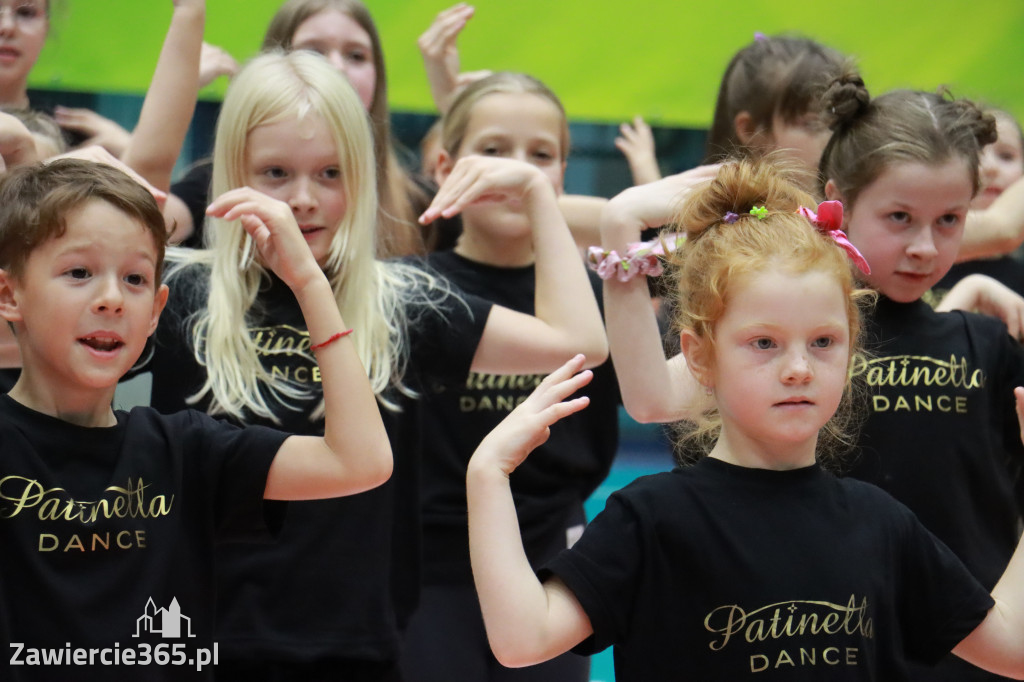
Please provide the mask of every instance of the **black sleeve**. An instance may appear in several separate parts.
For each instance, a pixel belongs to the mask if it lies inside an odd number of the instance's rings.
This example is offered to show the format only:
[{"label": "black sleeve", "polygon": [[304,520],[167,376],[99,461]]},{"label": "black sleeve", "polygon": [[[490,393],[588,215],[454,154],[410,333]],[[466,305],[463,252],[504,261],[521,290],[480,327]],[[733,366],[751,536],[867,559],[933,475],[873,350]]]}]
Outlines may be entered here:
[{"label": "black sleeve", "polygon": [[197,162],[190,167],[183,178],[171,185],[171,192],[185,203],[193,219],[193,232],[189,237],[182,241],[181,246],[192,248],[202,248],[205,220],[205,211],[210,201],[210,192],[212,177],[212,159],[204,159]]},{"label": "black sleeve", "polygon": [[931,665],[937,663],[980,624],[995,602],[988,592],[970,573],[959,559],[939,540],[924,527],[909,510],[904,509],[905,515],[901,521],[906,529],[901,547],[902,557],[900,574],[902,623],[908,657]]},{"label": "black sleeve", "polygon": [[594,633],[572,650],[585,656],[600,651],[623,639],[627,634],[637,586],[641,580],[642,553],[641,524],[629,505],[617,493],[608,498],[605,509],[586,527],[581,538],[570,548],[563,551],[537,572],[542,581],[553,575],[559,577],[573,593],[588,616]]}]

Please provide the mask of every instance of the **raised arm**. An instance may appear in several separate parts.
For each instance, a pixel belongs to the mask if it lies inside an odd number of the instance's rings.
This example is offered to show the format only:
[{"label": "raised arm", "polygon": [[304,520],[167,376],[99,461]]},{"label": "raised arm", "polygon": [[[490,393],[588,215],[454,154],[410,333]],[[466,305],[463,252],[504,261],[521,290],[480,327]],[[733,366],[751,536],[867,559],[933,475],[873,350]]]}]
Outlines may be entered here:
[{"label": "raised arm", "polygon": [[199,70],[205,20],[205,0],[173,0],[174,8],[170,25],[136,126],[122,160],[156,187],[166,192],[170,187],[172,173],[186,136],[194,112],[199,86]]},{"label": "raised arm", "polygon": [[391,449],[367,375],[350,340],[341,333],[347,330],[329,282],[314,258],[287,204],[249,188],[239,188],[221,195],[209,206],[208,215],[229,220],[240,220],[259,252],[262,261],[278,275],[294,293],[304,316],[315,356],[320,369],[325,408],[325,432],[323,437],[291,435],[281,446],[269,471],[265,495],[269,499],[315,499],[353,494],[378,486],[390,477],[392,466]]},{"label": "raised arm", "polygon": [[547,440],[550,426],[562,418],[583,409],[588,403],[587,397],[562,402],[590,381],[592,374],[588,371],[580,372],[584,363],[582,356],[577,356],[544,379],[535,391],[482,441],[470,461],[467,472],[467,492],[471,565],[490,645],[498,661],[509,667],[519,667],[543,662],[570,649],[592,633],[589,619],[572,593],[558,579],[541,583],[531,567],[524,551],[508,477],[531,451]]},{"label": "raised arm", "polygon": [[430,26],[419,38],[417,42],[423,61],[432,96],[439,113],[445,113],[460,90],[473,81],[491,73],[485,70],[464,73],[460,71],[460,60],[457,45],[457,38],[475,12],[475,8],[465,3],[460,3],[440,12]]},{"label": "raised arm", "polygon": [[941,312],[956,310],[974,311],[1000,318],[1005,323],[1011,336],[1019,340],[1024,339],[1024,298],[997,280],[985,275],[973,274],[965,277],[956,283],[935,309]]},{"label": "raised arm", "polygon": [[1024,242],[1024,178],[1016,181],[1000,194],[987,209],[969,211],[957,259],[961,261],[1009,254]]},{"label": "raised arm", "polygon": [[[625,409],[638,422],[670,422],[685,418],[703,406],[702,388],[690,373],[682,354],[666,360],[661,337],[645,277],[636,276],[624,282],[615,277],[605,280],[604,291],[605,317],[609,343]],[[717,170],[717,166],[704,166],[643,185],[627,189],[612,199],[602,213],[600,225],[603,250],[625,254],[630,243],[639,241],[642,229],[669,224],[677,204],[696,187],[713,178]]]},{"label": "raised arm", "polygon": [[[1018,546],[1003,575],[992,591],[995,604],[980,625],[953,650],[955,654],[975,665],[997,674],[1024,680],[1024,540]],[[1024,441],[1024,388],[1019,387],[1014,390],[1018,418],[1021,424],[1021,436]]]},{"label": "raised arm", "polygon": [[584,353],[590,366],[600,365],[607,358],[608,350],[602,319],[585,267],[558,206],[556,193],[549,179],[530,163],[511,159],[471,155],[458,160],[422,219],[428,222],[439,216],[451,217],[473,203],[494,202],[511,202],[520,204],[530,224],[535,262],[535,314],[531,316],[496,305],[492,310],[472,364],[472,371],[501,374],[550,372],[578,353]]},{"label": "raised arm", "polygon": [[662,176],[657,161],[653,135],[650,127],[641,116],[636,116],[631,123],[625,123],[620,125],[620,136],[615,139],[615,147],[626,157],[635,186],[659,180]]}]

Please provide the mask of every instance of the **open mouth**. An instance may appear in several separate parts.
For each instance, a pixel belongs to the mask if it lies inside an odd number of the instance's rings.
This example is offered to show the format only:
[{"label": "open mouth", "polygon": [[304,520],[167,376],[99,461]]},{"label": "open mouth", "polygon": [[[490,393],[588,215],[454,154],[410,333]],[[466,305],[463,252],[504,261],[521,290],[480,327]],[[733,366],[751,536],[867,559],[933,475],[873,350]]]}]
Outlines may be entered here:
[{"label": "open mouth", "polygon": [[111,352],[116,350],[125,345],[120,339],[109,337],[84,337],[79,339],[79,342],[94,350],[102,352]]}]

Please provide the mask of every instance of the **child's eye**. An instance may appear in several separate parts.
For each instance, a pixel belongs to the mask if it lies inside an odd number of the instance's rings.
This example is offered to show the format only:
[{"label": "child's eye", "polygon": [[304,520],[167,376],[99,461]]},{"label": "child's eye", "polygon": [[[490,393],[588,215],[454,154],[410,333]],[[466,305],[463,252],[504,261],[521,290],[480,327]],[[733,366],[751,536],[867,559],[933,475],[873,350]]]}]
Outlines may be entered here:
[{"label": "child's eye", "polygon": [[551,161],[554,157],[550,152],[546,151],[538,151],[534,153],[534,158],[543,161]]},{"label": "child's eye", "polygon": [[38,6],[25,4],[17,7],[16,10],[16,17],[24,19],[29,19],[29,20],[38,18],[41,14],[41,10]]},{"label": "child's eye", "polygon": [[352,51],[346,54],[346,60],[357,63],[364,63],[369,61],[369,55],[365,52],[361,50],[356,51]]},{"label": "child's eye", "polygon": [[132,286],[141,286],[146,285],[147,279],[144,275],[136,273],[127,275],[124,279],[127,283]]},{"label": "child's eye", "polygon": [[75,268],[71,268],[64,273],[69,277],[73,279],[85,279],[89,277],[89,272],[86,268],[79,267]]},{"label": "child's eye", "polygon": [[812,347],[817,348],[827,348],[833,345],[834,341],[831,337],[823,336],[816,339],[812,342]]},{"label": "child's eye", "polygon": [[482,155],[492,156],[496,156],[501,154],[501,149],[494,145],[486,145],[481,151]]},{"label": "child's eye", "polygon": [[325,179],[332,180],[336,180],[340,179],[342,174],[340,169],[336,167],[331,167],[323,170],[321,174]]},{"label": "child's eye", "polygon": [[329,50],[326,48],[316,45],[294,45],[293,48],[297,50],[301,50],[313,52],[321,55],[322,56],[328,56]]},{"label": "child's eye", "polygon": [[895,211],[889,214],[889,219],[895,222],[903,224],[909,223],[910,219],[910,214],[904,211]]},{"label": "child's eye", "polygon": [[265,177],[272,179],[283,179],[287,175],[285,171],[280,167],[269,167],[263,170],[262,173]]},{"label": "child's eye", "polygon": [[937,224],[944,227],[953,227],[959,224],[961,219],[959,215],[955,214],[946,214],[937,219]]},{"label": "child's eye", "polygon": [[775,344],[772,339],[765,337],[761,337],[753,340],[752,344],[756,349],[761,350],[768,350],[774,348]]}]

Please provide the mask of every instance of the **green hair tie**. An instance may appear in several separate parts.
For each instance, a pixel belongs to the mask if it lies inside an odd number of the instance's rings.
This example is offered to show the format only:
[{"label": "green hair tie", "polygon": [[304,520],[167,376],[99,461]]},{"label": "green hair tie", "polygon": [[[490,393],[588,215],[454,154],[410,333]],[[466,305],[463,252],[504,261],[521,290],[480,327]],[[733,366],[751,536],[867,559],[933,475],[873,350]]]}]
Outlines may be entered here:
[{"label": "green hair tie", "polygon": [[767,214],[767,210],[765,206],[756,206],[751,208],[749,212],[750,214],[755,216],[759,220],[763,220]]}]

